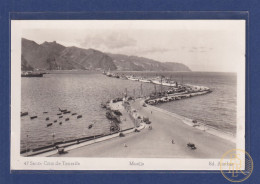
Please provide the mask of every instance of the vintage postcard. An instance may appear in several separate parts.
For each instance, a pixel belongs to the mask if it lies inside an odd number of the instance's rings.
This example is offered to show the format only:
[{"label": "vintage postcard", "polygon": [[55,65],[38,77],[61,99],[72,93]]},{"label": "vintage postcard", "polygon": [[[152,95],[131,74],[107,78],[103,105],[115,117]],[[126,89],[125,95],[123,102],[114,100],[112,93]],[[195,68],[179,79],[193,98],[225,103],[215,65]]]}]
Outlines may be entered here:
[{"label": "vintage postcard", "polygon": [[226,153],[231,150],[245,150],[245,107],[246,27],[245,20],[11,20],[11,170],[220,170],[228,170],[231,163]]}]

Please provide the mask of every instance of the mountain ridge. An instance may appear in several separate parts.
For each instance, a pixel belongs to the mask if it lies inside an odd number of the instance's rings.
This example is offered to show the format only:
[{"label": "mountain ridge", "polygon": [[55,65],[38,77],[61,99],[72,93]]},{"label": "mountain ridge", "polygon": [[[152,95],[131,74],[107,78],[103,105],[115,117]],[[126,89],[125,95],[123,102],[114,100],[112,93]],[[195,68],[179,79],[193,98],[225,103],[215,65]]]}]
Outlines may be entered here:
[{"label": "mountain ridge", "polygon": [[185,65],[180,63],[170,62],[165,62],[165,63],[143,57],[135,56],[129,56],[121,54],[104,53],[104,52],[91,48],[87,49],[73,46],[70,47],[66,47],[60,44],[55,41],[51,42],[43,42],[42,44],[38,44],[34,41],[22,37],[22,56],[21,54],[22,71],[35,70],[87,70],[91,69],[98,70],[106,70],[131,71],[192,71]]}]

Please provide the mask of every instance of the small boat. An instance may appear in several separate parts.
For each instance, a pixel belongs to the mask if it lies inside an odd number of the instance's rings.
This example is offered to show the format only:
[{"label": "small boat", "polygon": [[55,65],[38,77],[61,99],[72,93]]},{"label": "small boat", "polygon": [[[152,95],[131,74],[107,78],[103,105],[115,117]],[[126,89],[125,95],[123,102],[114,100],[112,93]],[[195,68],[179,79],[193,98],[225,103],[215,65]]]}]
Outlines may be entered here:
[{"label": "small boat", "polygon": [[54,123],[58,122],[56,121],[58,120],[54,120]]},{"label": "small boat", "polygon": [[77,119],[82,118],[82,115],[78,115],[77,118]]},{"label": "small boat", "polygon": [[135,128],[134,132],[140,132],[140,130],[136,129]]},{"label": "small boat", "polygon": [[31,116],[30,119],[34,119],[38,117],[36,116]]},{"label": "small boat", "polygon": [[54,125],[52,123],[48,123],[47,126],[48,127]]},{"label": "small boat", "polygon": [[46,120],[47,122],[49,119],[49,117],[47,117]]},{"label": "small boat", "polygon": [[72,113],[72,116],[77,115],[77,113]]},{"label": "small boat", "polygon": [[106,108],[106,104],[105,103],[101,103],[101,105],[99,105],[103,108]]},{"label": "small boat", "polygon": [[111,111],[107,111],[106,113],[106,117],[111,120],[113,119],[113,115],[112,115]]},{"label": "small boat", "polygon": [[59,118],[62,118],[64,116],[59,116]]},{"label": "small boat", "polygon": [[59,125],[62,125],[62,122],[59,122]]},{"label": "small boat", "polygon": [[28,112],[21,112],[21,118],[23,116],[27,116],[28,114]]},{"label": "small boat", "polygon": [[116,114],[118,116],[122,116],[122,113],[118,110],[113,110],[114,114]]},{"label": "small boat", "polygon": [[113,126],[111,126],[110,129],[111,132],[113,132],[117,129]]},{"label": "small boat", "polygon": [[196,120],[192,120],[192,123],[196,124],[198,121]]},{"label": "small boat", "polygon": [[65,121],[69,121],[69,118],[66,118]]},{"label": "small boat", "polygon": [[43,112],[43,114],[47,114],[49,112]]},{"label": "small boat", "polygon": [[106,117],[110,120],[113,120],[113,122],[120,123],[121,122],[120,117],[121,116],[116,115],[112,110],[108,110],[106,113]]},{"label": "small boat", "polygon": [[93,126],[93,124],[90,124],[88,127],[88,129],[91,129]]}]

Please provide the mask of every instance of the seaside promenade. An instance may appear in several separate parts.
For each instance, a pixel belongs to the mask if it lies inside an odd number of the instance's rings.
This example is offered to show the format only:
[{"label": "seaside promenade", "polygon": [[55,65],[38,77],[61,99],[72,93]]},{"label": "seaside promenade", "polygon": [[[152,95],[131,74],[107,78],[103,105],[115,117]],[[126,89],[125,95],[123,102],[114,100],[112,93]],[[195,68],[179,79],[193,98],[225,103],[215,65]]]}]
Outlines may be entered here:
[{"label": "seaside promenade", "polygon": [[[219,158],[227,151],[236,147],[235,143],[190,126],[182,122],[182,120],[168,113],[167,114],[151,106],[143,107],[141,98],[131,103],[131,107],[137,110],[138,114],[141,116],[149,117],[152,123],[152,131],[146,127],[139,132],[135,132],[125,135],[125,137],[118,137],[70,150],[67,154],[59,155],[57,154],[52,156],[73,157],[115,157],[148,158]],[[198,149],[193,150],[186,146],[189,142],[194,144]],[[122,109],[124,115],[126,114],[126,110]],[[129,117],[127,121],[130,121]]]}]

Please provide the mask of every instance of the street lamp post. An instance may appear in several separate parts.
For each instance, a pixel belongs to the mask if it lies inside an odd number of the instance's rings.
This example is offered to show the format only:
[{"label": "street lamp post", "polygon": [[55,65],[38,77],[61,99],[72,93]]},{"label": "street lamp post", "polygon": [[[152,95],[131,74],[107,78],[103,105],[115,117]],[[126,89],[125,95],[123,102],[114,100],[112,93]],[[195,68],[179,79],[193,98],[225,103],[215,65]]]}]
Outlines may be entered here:
[{"label": "street lamp post", "polygon": [[52,142],[53,147],[54,146],[54,142],[55,134],[53,132],[52,137],[53,137]]},{"label": "street lamp post", "polygon": [[28,135],[27,133],[26,140],[26,156],[28,156]]}]

